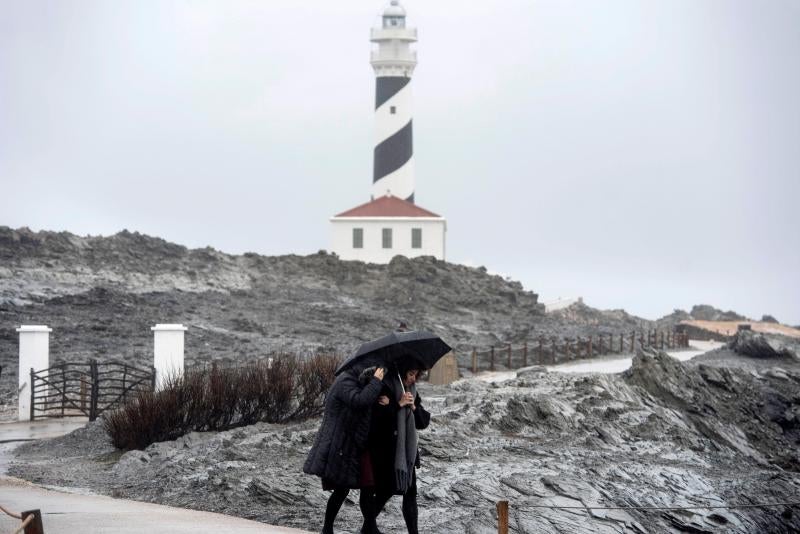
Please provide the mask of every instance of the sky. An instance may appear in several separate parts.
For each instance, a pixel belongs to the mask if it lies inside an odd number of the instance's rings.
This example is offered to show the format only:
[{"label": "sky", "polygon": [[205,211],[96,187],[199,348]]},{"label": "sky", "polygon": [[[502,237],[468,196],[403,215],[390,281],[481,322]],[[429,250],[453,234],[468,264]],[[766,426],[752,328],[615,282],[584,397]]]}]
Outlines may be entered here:
[{"label": "sky", "polygon": [[[800,325],[800,0],[508,0],[497,2],[404,0],[411,26],[419,28],[418,65],[413,78],[416,203],[448,218],[447,260],[477,266],[520,281],[543,301],[580,296],[591,306],[624,309],[651,319],[703,302],[758,318],[769,312],[785,323]],[[369,31],[388,2],[373,0],[185,0],[0,0],[0,225],[107,236],[126,228],[192,247],[210,246],[229,253],[306,254],[330,247],[330,216],[369,200],[372,173],[374,76],[369,60]]]}]

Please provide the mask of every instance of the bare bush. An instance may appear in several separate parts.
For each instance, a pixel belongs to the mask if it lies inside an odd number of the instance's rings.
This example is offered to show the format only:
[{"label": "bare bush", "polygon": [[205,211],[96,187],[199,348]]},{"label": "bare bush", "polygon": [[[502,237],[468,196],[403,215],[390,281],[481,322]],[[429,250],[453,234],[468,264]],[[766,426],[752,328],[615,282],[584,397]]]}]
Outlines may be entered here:
[{"label": "bare bush", "polygon": [[292,418],[299,419],[305,419],[318,415],[322,412],[325,394],[332,384],[335,369],[340,362],[339,358],[322,355],[316,355],[301,362],[297,378],[297,406]]},{"label": "bare bush", "polygon": [[335,356],[317,355],[304,359],[289,354],[237,367],[222,367],[215,365],[188,370],[181,376],[168,378],[165,387],[157,392],[140,392],[120,408],[104,416],[104,423],[115,447],[122,449],[142,449],[155,442],[175,439],[191,431],[219,431],[264,421],[271,423],[284,423],[291,420],[303,420],[321,413],[325,393],[333,382],[335,370],[341,359]]}]

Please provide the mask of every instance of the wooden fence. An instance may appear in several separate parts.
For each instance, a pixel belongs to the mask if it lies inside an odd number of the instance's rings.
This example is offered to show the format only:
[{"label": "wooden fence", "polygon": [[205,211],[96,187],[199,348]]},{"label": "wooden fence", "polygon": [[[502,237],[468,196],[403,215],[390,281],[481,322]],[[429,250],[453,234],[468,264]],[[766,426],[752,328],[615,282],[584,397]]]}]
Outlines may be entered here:
[{"label": "wooden fence", "polygon": [[105,411],[114,409],[142,389],[152,391],[155,387],[155,368],[143,368],[120,362],[111,362],[99,363],[95,360],[91,360],[87,363],[61,363],[47,369],[37,371],[31,368],[30,375],[31,393],[30,420],[46,417],[77,417],[86,416],[92,421]]},{"label": "wooden fence", "polygon": [[499,365],[509,370],[534,365],[552,365],[579,359],[588,359],[598,356],[634,353],[637,345],[657,348],[661,350],[687,348],[689,339],[687,335],[679,332],[651,330],[646,332],[632,332],[628,334],[607,334],[584,337],[564,338],[540,336],[531,342],[525,342],[520,346],[515,347],[510,343],[495,346],[481,350],[473,348],[469,361],[460,360],[459,365],[476,373],[482,370],[495,371]]}]

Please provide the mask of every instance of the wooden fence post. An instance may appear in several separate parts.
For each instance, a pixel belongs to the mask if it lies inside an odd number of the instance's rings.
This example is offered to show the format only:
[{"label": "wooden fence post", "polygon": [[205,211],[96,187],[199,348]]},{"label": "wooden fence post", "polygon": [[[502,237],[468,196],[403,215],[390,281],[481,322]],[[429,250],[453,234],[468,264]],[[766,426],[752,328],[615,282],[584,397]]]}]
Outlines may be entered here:
[{"label": "wooden fence post", "polygon": [[510,343],[509,343],[507,347],[507,366],[509,370],[512,368],[512,347]]},{"label": "wooden fence post", "polygon": [[635,353],[635,331],[631,333],[630,348],[631,353]]},{"label": "wooden fence post", "polygon": [[80,406],[81,412],[85,413],[86,407],[86,381],[85,376],[81,374],[80,379]]},{"label": "wooden fence post", "polygon": [[556,364],[557,345],[556,338],[552,336],[551,340],[552,344],[552,364]]},{"label": "wooden fence post", "polygon": [[593,356],[593,349],[592,336],[590,335],[588,339],[588,357],[591,359]]},{"label": "wooden fence post", "polygon": [[64,417],[65,415],[65,409],[67,401],[66,392],[66,385],[67,387],[66,378],[66,362],[62,362],[61,367],[62,382],[61,409],[61,416]]},{"label": "wooden fence post", "polygon": [[123,399],[122,397],[123,402],[127,400],[128,393],[126,390],[126,385],[127,367],[127,363],[123,364],[123,370],[122,385]]},{"label": "wooden fence post", "polygon": [[496,504],[497,509],[498,521],[498,534],[508,534],[509,526],[509,505],[508,501],[501,501]]},{"label": "wooden fence post", "polygon": [[472,372],[473,374],[477,374],[478,370],[477,357],[477,352],[475,348],[473,346],[472,357]]},{"label": "wooden fence post", "polygon": [[94,421],[98,416],[99,379],[98,375],[97,362],[94,358],[90,362],[91,389],[90,400],[90,407],[89,420]]},{"label": "wooden fence post", "polygon": [[35,510],[23,511],[20,515],[23,522],[27,520],[29,516],[33,516],[33,519],[26,525],[24,530],[24,534],[44,534],[42,519],[40,510]]},{"label": "wooden fence post", "polygon": [[538,359],[537,364],[542,365],[546,364],[545,363],[544,341],[544,337],[540,335],[538,341]]},{"label": "wooden fence post", "polygon": [[524,344],[523,349],[523,367],[527,367],[528,365],[528,345],[527,340]]},{"label": "wooden fence post", "polygon": [[620,345],[619,353],[622,354],[624,353],[624,336],[621,332],[619,338],[619,347]]},{"label": "wooden fence post", "polygon": [[495,371],[495,349],[493,345],[491,348],[490,371]]},{"label": "wooden fence post", "polygon": [[30,421],[34,421],[35,415],[35,408],[34,404],[35,398],[35,372],[32,367],[30,370],[30,398],[31,396],[30,403]]}]

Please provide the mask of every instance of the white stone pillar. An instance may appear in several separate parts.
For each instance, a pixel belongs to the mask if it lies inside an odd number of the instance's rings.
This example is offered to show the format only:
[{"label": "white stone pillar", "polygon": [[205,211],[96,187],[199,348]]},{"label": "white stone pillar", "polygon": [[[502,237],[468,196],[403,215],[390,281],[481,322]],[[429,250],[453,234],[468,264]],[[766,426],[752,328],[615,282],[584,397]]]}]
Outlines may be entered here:
[{"label": "white stone pillar", "polygon": [[180,324],[158,324],[150,329],[154,332],[154,366],[156,374],[156,390],[162,389],[168,378],[182,375],[184,368],[184,334],[187,328]]},{"label": "white stone pillar", "polygon": [[52,329],[43,325],[23,325],[15,330],[19,333],[18,406],[18,420],[23,421],[30,421],[31,399],[31,392],[30,375],[31,369],[38,371],[49,369],[49,335]]}]

